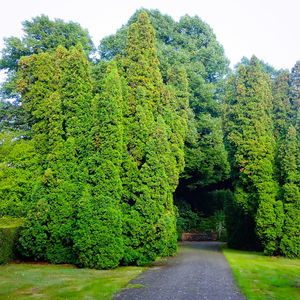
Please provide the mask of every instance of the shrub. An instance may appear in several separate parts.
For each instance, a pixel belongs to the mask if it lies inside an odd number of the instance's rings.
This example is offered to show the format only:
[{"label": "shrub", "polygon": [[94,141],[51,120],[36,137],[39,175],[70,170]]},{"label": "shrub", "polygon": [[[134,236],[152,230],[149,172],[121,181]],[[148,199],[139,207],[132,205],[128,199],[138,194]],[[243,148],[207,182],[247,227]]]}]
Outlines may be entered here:
[{"label": "shrub", "polygon": [[18,240],[19,234],[22,228],[23,220],[24,219],[15,219],[1,218],[0,221],[0,264],[4,264],[7,263],[16,258],[16,244]]}]

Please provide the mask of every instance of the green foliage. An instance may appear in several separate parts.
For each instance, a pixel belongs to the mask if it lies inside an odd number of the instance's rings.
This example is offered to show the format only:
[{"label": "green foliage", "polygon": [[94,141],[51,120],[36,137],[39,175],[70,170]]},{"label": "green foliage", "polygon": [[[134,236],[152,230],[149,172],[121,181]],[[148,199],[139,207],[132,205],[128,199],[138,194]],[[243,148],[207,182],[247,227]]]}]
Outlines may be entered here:
[{"label": "green foliage", "polygon": [[[50,20],[45,15],[24,23],[25,36],[21,39],[7,38],[0,62],[0,68],[7,71],[8,77],[2,88],[4,96],[16,98],[13,103],[0,101],[0,216],[26,216],[20,247],[25,257],[57,263],[73,263],[81,267],[100,268],[113,268],[121,264],[145,265],[159,256],[170,255],[176,253],[176,208],[173,204],[173,195],[179,184],[178,195],[189,193],[199,204],[192,207],[205,207],[206,218],[189,207],[179,207],[177,231],[216,231],[220,223],[224,223],[224,214],[215,212],[225,210],[229,245],[235,247],[262,247],[265,253],[271,255],[280,253],[290,257],[299,256],[299,129],[299,110],[300,62],[296,64],[291,73],[277,71],[253,57],[250,61],[244,58],[238,69],[228,80],[225,100],[223,104],[223,79],[228,71],[228,61],[211,28],[198,17],[184,16],[177,22],[155,10],[136,12],[125,26],[114,35],[104,39],[99,47],[101,59],[90,64],[87,55],[92,53],[93,46],[87,32],[76,23]],[[18,101],[18,92],[22,97],[22,106]],[[233,193],[223,187],[234,189]],[[272,77],[272,83],[265,72]]]},{"label": "green foliage", "polygon": [[282,204],[276,202],[275,198],[277,190],[277,186],[273,179],[274,142],[272,131],[271,108],[272,110],[270,84],[266,76],[261,70],[257,59],[254,56],[251,60],[249,67],[241,66],[236,76],[230,79],[230,86],[227,92],[227,103],[225,109],[225,127],[227,146],[229,151],[235,190],[234,194],[237,210],[242,209],[242,214],[248,215],[251,219],[255,218],[256,231],[266,252],[270,254],[277,251],[282,222]]},{"label": "green foliage", "polygon": [[245,214],[243,207],[237,202],[232,192],[228,191],[228,195],[225,201],[224,205],[225,217],[225,221],[227,233],[227,243],[229,247],[234,248],[241,248],[250,249],[259,248],[259,244],[255,232],[255,222],[253,217]]},{"label": "green foliage", "polygon": [[[269,76],[269,77],[272,81],[277,79],[281,72],[285,72],[284,70],[280,69],[281,70],[277,70],[271,65],[270,65],[262,60],[258,60],[261,67],[262,72]],[[237,69],[242,65],[249,67],[251,63],[251,59],[250,61],[246,56],[242,57],[241,61],[234,66],[235,70],[239,70]]]},{"label": "green foliage", "polygon": [[178,206],[177,229],[178,239],[179,240],[183,239],[182,238],[182,234],[185,232],[197,232],[199,227],[200,219],[201,215],[196,212],[193,211],[191,207],[187,202],[181,201],[177,204]]},{"label": "green foliage", "polygon": [[18,65],[21,57],[36,54],[43,52],[55,52],[56,48],[60,45],[68,49],[80,43],[87,54],[92,54],[94,51],[94,46],[87,30],[81,28],[80,24],[73,22],[66,23],[60,19],[50,20],[46,15],[42,15],[32,19],[32,20],[23,22],[23,30],[24,34],[22,38],[10,37],[4,39],[5,46],[2,50],[2,57],[0,60],[0,69],[5,70],[7,77],[1,88],[1,93],[4,99],[14,99],[14,102],[7,102],[1,99],[0,106],[0,129],[11,128],[29,129],[28,126],[26,113],[20,104],[20,95],[17,90],[18,70]]},{"label": "green foliage", "polygon": [[215,215],[206,216],[201,212],[197,210],[193,210],[189,203],[181,200],[181,201],[176,203],[178,208],[177,227],[178,240],[182,240],[182,233],[187,232],[216,233],[218,230],[220,222],[224,228],[225,226],[225,216],[223,211],[218,211],[213,214]]},{"label": "green foliage", "polygon": [[275,159],[276,171],[276,175],[280,188],[278,197],[283,203],[281,222],[282,226],[282,237],[280,243],[280,252],[289,257],[299,256],[300,238],[298,233],[300,230],[299,226],[300,222],[299,202],[300,196],[299,190],[300,174],[299,168],[300,164],[299,149],[299,137],[294,126],[299,126],[299,94],[298,90],[299,84],[299,63],[296,64],[291,73],[285,72],[281,72],[274,82],[273,87],[273,105],[274,135],[276,138],[276,154]]},{"label": "green foliage", "polygon": [[0,134],[1,145],[0,143],[0,217],[6,216],[23,217],[26,215],[29,207],[31,193],[38,168],[35,156],[35,152],[32,141],[23,139],[21,132],[11,132],[5,131]]},{"label": "green foliage", "polygon": [[20,73],[19,88],[22,94],[22,99],[24,107],[30,114],[34,136],[33,139],[41,171],[34,187],[32,198],[33,203],[25,223],[21,238],[24,255],[37,259],[43,259],[55,263],[78,263],[77,258],[74,252],[73,242],[74,230],[76,226],[76,216],[78,203],[84,194],[88,173],[87,162],[88,158],[89,134],[91,127],[90,107],[92,98],[91,91],[91,82],[88,63],[86,56],[83,51],[81,46],[68,50],[59,46],[54,54],[43,53],[24,58],[20,62]]},{"label": "green foliage", "polygon": [[122,184],[120,178],[121,165],[123,142],[122,97],[122,91],[116,63],[112,61],[107,70],[102,93],[95,98],[93,104],[93,118],[94,122],[92,132],[92,141],[91,150],[92,154],[89,158],[89,177],[90,189],[79,203],[77,219],[77,228],[74,238],[74,246],[80,258],[80,265],[85,267],[100,268],[112,268],[118,266],[123,254],[122,225],[122,219],[120,207],[122,192]]},{"label": "green foliage", "polygon": [[[177,183],[179,172],[175,157],[176,153],[172,154],[172,139],[178,138],[182,139],[181,135],[175,131],[179,130],[168,126],[171,121],[166,114],[177,105],[173,98],[173,107],[167,100],[163,100],[163,82],[160,74],[158,61],[155,48],[155,33],[145,12],[141,12],[137,22],[132,24],[129,28],[127,38],[127,45],[123,64],[126,81],[128,85],[128,100],[126,109],[124,113],[124,156],[122,181],[124,190],[123,201],[125,248],[124,264],[135,263],[142,265],[154,259],[159,255],[172,255],[176,250],[176,230],[175,217],[172,199],[172,192]],[[174,110],[174,118],[181,118]],[[172,89],[176,90],[176,78]],[[179,94],[182,87],[178,87]],[[182,92],[185,93],[184,86]]]},{"label": "green foliage", "polygon": [[[157,10],[147,10],[151,24],[155,29],[157,41],[156,45],[157,55],[160,63],[159,67],[164,82],[168,83],[172,69],[184,68],[188,80],[189,106],[193,109],[189,113],[189,121],[185,151],[185,171],[182,176],[181,184],[187,185],[191,188],[202,187],[228,178],[229,172],[229,165],[227,161],[227,155],[223,143],[223,135],[221,125],[221,121],[218,117],[220,113],[220,106],[216,100],[222,84],[222,79],[228,71],[228,61],[224,55],[223,47],[217,42],[212,29],[198,17],[183,16],[178,23],[168,16],[162,14]],[[101,59],[108,59],[125,53],[126,28],[137,20],[140,11],[137,11],[131,18],[126,26],[122,27],[116,34],[103,39],[99,47]]]},{"label": "green foliage", "polygon": [[227,179],[230,169],[225,148],[223,141],[222,123],[221,118],[215,118],[207,113],[199,116],[197,121],[193,120],[193,116],[192,114],[189,120],[188,133],[186,139],[185,155],[186,163],[186,167],[182,177],[189,188],[194,189],[198,187],[204,187]]},{"label": "green foliage", "polygon": [[0,264],[5,264],[16,258],[16,246],[20,233],[22,229],[23,220],[22,219],[10,218],[0,218],[0,246],[1,244],[0,251]]},{"label": "green foliage", "polygon": [[280,248],[283,254],[289,257],[295,257],[300,256],[300,194],[299,187],[300,181],[299,168],[300,164],[299,159],[299,143],[297,140],[296,131],[294,127],[290,126],[281,150],[282,165],[282,169],[284,177],[284,184],[282,188],[283,192],[284,210],[284,216],[283,233],[280,245]]},{"label": "green foliage", "polygon": [[46,52],[22,58],[20,62],[18,87],[22,95],[22,104],[28,114],[39,171],[32,193],[30,209],[21,238],[21,249],[25,256],[38,260],[44,260],[56,263],[73,263],[83,267],[102,268],[113,268],[122,263],[144,265],[161,255],[172,255],[177,251],[176,221],[172,194],[178,185],[179,175],[184,167],[184,141],[187,127],[188,89],[186,75],[183,69],[170,69],[168,83],[164,90],[155,48],[155,34],[146,13],[142,12],[137,22],[130,26],[125,56],[122,60],[110,62],[104,76],[103,71],[104,64],[94,70],[94,88],[92,82],[88,61],[81,46],[68,50],[59,46],[55,53]]},{"label": "green foliage", "polygon": [[297,136],[298,142],[300,139],[300,89],[300,61],[297,61],[291,72],[291,102],[293,114],[293,117],[291,118],[293,123],[292,124],[297,130]]}]

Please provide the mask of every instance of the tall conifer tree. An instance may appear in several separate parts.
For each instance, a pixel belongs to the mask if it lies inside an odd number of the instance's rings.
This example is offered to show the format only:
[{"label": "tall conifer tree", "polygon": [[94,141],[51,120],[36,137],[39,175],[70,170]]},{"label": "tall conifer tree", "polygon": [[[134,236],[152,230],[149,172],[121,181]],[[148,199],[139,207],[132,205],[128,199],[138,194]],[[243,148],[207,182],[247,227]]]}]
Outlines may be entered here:
[{"label": "tall conifer tree", "polygon": [[238,71],[236,78],[232,79],[233,88],[227,93],[227,107],[225,113],[225,126],[227,143],[230,154],[232,168],[234,179],[234,200],[248,220],[248,224],[256,224],[255,227],[249,228],[248,233],[243,232],[244,236],[253,236],[255,230],[266,253],[270,254],[278,250],[278,241],[281,235],[282,215],[282,201],[275,201],[277,186],[273,179],[274,142],[272,132],[272,128],[271,111],[272,109],[270,84],[266,76],[262,73],[257,59],[253,56],[249,67],[241,66]]},{"label": "tall conifer tree", "polygon": [[85,267],[100,268],[111,268],[117,266],[123,256],[122,227],[122,221],[120,208],[120,204],[122,193],[122,186],[120,178],[120,172],[122,153],[123,141],[122,112],[122,91],[116,63],[113,60],[108,67],[102,89],[102,93],[95,98],[93,106],[93,118],[94,122],[93,126],[89,157],[89,177],[86,195],[79,204],[79,211],[77,225],[77,230],[75,234],[75,247],[78,251],[80,259],[80,264]]},{"label": "tall conifer tree", "polygon": [[122,192],[122,186],[120,178],[120,172],[122,153],[122,136],[123,132],[122,123],[122,92],[116,63],[112,61],[107,70],[101,95],[96,96],[93,105],[93,118],[94,122],[92,132],[92,142],[90,146],[88,190],[85,198],[80,202],[77,229],[75,236],[75,246],[78,250],[82,266],[94,268],[110,268],[118,266],[123,254],[122,229],[122,221],[120,209],[120,204]]},{"label": "tall conifer tree", "polygon": [[299,145],[297,142],[297,137],[295,128],[291,125],[284,141],[281,147],[281,153],[280,158],[282,161],[282,173],[284,180],[284,184],[282,188],[283,192],[284,209],[285,213],[284,217],[283,234],[280,246],[282,252],[285,256],[292,257],[296,257],[300,255],[300,193],[299,189],[300,181],[300,175],[299,168],[300,164]]},{"label": "tall conifer tree", "polygon": [[166,124],[169,128],[169,140],[172,154],[169,158],[169,161],[174,160],[174,163],[170,163],[169,167],[173,166],[173,169],[169,168],[167,172],[170,179],[170,186],[173,193],[178,185],[179,176],[183,171],[185,166],[184,153],[184,145],[187,133],[188,119],[189,96],[188,89],[188,82],[185,70],[184,68],[174,67],[168,71],[168,81],[163,93],[162,101],[162,105],[160,109],[160,112],[164,119]]},{"label": "tall conifer tree", "polygon": [[124,263],[138,262],[136,264],[144,264],[162,254],[171,254],[176,250],[175,219],[172,200],[170,193],[170,186],[167,171],[167,156],[171,157],[169,137],[168,132],[169,128],[160,115],[162,108],[162,99],[163,83],[159,68],[159,64],[155,48],[155,35],[154,30],[150,24],[147,14],[143,11],[139,16],[137,22],[132,24],[129,28],[127,38],[127,46],[125,51],[124,68],[125,75],[128,86],[128,95],[127,110],[124,114],[124,142],[125,148],[122,179],[124,191],[123,199],[125,252]]},{"label": "tall conifer tree", "polygon": [[88,177],[87,157],[89,141],[87,137],[91,127],[91,121],[90,108],[92,96],[92,89],[88,62],[81,46],[71,48],[69,52],[64,47],[59,47],[54,54],[43,53],[24,58],[20,61],[20,73],[19,90],[21,91],[23,104],[31,117],[35,146],[39,161],[42,167],[42,172],[33,192],[33,205],[25,224],[25,229],[22,233],[21,242],[25,254],[36,259],[42,259],[57,263],[78,263],[78,259],[73,246],[73,237],[76,226],[76,218],[78,201],[84,194],[86,181]]}]

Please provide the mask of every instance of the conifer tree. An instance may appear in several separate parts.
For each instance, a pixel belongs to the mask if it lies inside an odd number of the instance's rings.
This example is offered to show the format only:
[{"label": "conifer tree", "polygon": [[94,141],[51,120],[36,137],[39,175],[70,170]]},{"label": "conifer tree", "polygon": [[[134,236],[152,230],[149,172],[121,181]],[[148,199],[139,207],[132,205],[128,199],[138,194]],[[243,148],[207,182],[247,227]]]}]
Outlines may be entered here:
[{"label": "conifer tree", "polygon": [[273,131],[275,139],[275,175],[278,182],[281,187],[284,183],[284,178],[281,171],[282,167],[282,161],[279,156],[280,156],[280,149],[283,144],[289,127],[292,123],[293,117],[293,113],[290,98],[291,100],[291,77],[289,72],[283,71],[276,77],[273,83],[272,91],[273,95],[273,108],[272,115],[274,127]]},{"label": "conifer tree", "polygon": [[76,219],[78,200],[85,195],[85,188],[88,175],[87,165],[89,140],[87,136],[91,128],[90,106],[92,97],[91,90],[91,81],[89,71],[89,64],[81,46],[71,48],[69,52],[62,47],[58,47],[55,54],[43,53],[24,58],[20,61],[20,71],[19,90],[21,91],[24,108],[30,113],[35,148],[42,171],[36,183],[32,196],[33,202],[31,210],[27,218],[21,238],[21,244],[24,250],[24,254],[35,259],[42,259],[56,263],[79,263],[73,244],[74,228],[76,228]]},{"label": "conifer tree", "polygon": [[286,135],[290,122],[291,124],[292,109],[290,101],[291,93],[291,77],[289,73],[285,71],[283,71],[275,78],[272,89],[273,93],[273,113],[274,135],[277,140],[282,139]]},{"label": "conifer tree", "polygon": [[272,130],[271,109],[272,111],[270,84],[266,76],[261,71],[257,59],[253,56],[249,67],[241,66],[238,71],[236,78],[232,78],[233,85],[227,94],[227,106],[225,112],[225,125],[227,145],[229,150],[235,189],[234,194],[234,200],[247,217],[253,220],[250,224],[256,224],[256,228],[252,228],[245,234],[253,237],[255,229],[266,254],[272,254],[278,250],[278,243],[281,233],[281,227],[283,219],[282,214],[282,202],[275,200],[277,186],[273,179],[274,139],[273,141]]},{"label": "conifer tree", "polygon": [[21,131],[17,133],[6,131],[0,133],[0,211],[0,217],[6,216],[15,217],[25,217],[27,213],[31,200],[30,197],[38,168],[35,157],[36,157],[32,140],[23,140]]},{"label": "conifer tree", "polygon": [[291,74],[291,96],[293,116],[295,116],[291,119],[293,120],[293,125],[296,129],[297,133],[297,138],[299,142],[300,140],[300,61],[297,61],[297,62],[293,68]]},{"label": "conifer tree", "polygon": [[175,217],[171,195],[170,180],[167,174],[167,156],[173,166],[175,162],[170,151],[170,142],[169,129],[161,115],[163,103],[162,101],[163,83],[159,68],[159,64],[155,48],[155,33],[145,12],[141,12],[136,23],[132,24],[129,28],[127,38],[127,45],[123,64],[125,77],[128,85],[127,108],[124,112],[124,142],[123,171],[122,179],[124,192],[123,197],[124,229],[124,263],[127,264],[135,262],[139,265],[144,264],[162,254],[170,254],[176,251]]},{"label": "conifer tree", "polygon": [[93,104],[93,118],[94,122],[92,132],[92,143],[90,147],[89,168],[89,187],[86,193],[86,197],[82,199],[79,205],[79,211],[77,228],[74,239],[74,243],[80,258],[80,265],[93,268],[112,268],[117,266],[123,256],[122,225],[122,221],[120,207],[122,192],[122,186],[120,178],[120,171],[122,155],[123,139],[122,114],[122,91],[116,63],[113,60],[108,67],[101,94],[96,97]]},{"label": "conifer tree", "polygon": [[296,129],[291,125],[284,141],[281,147],[281,153],[280,158],[282,161],[282,169],[284,181],[283,190],[284,212],[284,217],[283,234],[280,245],[280,249],[285,256],[292,257],[296,257],[300,255],[300,193],[299,189],[300,179],[300,172],[299,168],[300,164],[299,157],[299,145],[297,142]]},{"label": "conifer tree", "polygon": [[188,83],[186,73],[184,69],[175,66],[168,71],[168,82],[164,90],[162,97],[161,115],[163,116],[166,124],[169,128],[169,139],[171,150],[171,155],[168,160],[174,159],[174,163],[169,163],[169,167],[174,166],[173,171],[170,167],[167,173],[170,179],[170,186],[173,193],[178,185],[180,175],[183,171],[185,166],[184,153],[184,145],[187,133],[188,119],[189,96],[188,89]]}]

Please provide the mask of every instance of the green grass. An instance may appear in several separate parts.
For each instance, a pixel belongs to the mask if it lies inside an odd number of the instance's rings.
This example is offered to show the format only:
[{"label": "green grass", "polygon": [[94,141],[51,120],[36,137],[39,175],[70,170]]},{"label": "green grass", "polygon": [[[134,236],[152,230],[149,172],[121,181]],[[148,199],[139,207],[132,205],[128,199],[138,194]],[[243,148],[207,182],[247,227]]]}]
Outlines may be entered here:
[{"label": "green grass", "polygon": [[249,300],[257,299],[258,300],[272,299],[293,300],[300,300],[300,259],[290,259],[279,257],[265,257],[262,253],[241,251],[223,248],[223,252],[229,263],[236,278],[238,285]]},{"label": "green grass", "polygon": [[71,266],[55,265],[19,264],[11,264],[0,266],[0,299],[35,299],[39,298],[44,299],[111,299],[113,295],[127,285],[129,281],[141,273],[146,268],[136,267],[122,267],[112,270],[102,270],[80,269]]}]

